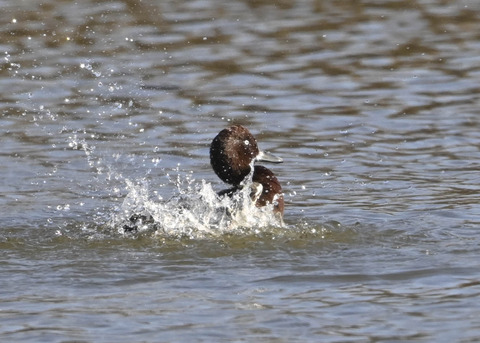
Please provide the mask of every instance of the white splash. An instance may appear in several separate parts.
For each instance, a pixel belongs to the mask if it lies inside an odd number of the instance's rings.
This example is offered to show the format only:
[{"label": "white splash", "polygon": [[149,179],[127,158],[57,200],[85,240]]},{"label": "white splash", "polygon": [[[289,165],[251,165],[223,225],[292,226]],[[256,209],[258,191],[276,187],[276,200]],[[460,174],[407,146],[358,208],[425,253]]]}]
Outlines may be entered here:
[{"label": "white splash", "polygon": [[121,233],[132,231],[136,232],[155,231],[155,235],[180,237],[199,238],[214,237],[229,233],[258,232],[272,228],[284,227],[283,220],[273,213],[273,204],[259,209],[250,198],[250,187],[244,187],[244,190],[238,192],[232,197],[219,197],[210,184],[204,180],[198,182],[186,176],[169,180],[176,185],[176,193],[166,201],[154,192],[150,192],[148,182],[144,181],[136,183],[126,179],[126,189],[128,193],[119,210],[112,220],[112,224]]}]

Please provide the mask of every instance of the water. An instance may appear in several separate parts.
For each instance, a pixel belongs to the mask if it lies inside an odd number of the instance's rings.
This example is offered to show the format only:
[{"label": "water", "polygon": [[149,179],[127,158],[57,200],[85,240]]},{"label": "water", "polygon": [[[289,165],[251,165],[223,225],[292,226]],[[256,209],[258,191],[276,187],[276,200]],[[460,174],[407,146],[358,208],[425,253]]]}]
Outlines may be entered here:
[{"label": "water", "polygon": [[[275,3],[260,1],[131,1],[26,1],[1,1],[0,54],[1,171],[0,200],[2,223],[0,234],[0,337],[2,341],[43,342],[307,342],[454,342],[476,342],[480,334],[478,302],[480,297],[479,226],[480,67],[480,5],[475,1],[280,1]],[[233,122],[247,126],[258,139],[260,147],[284,158],[284,164],[271,166],[285,190],[286,210],[283,226],[258,212],[247,226],[216,219],[218,204],[210,196],[224,187],[209,166],[208,147],[215,134]],[[148,225],[137,233],[123,233],[122,220],[145,205],[162,220],[162,230]]]}]

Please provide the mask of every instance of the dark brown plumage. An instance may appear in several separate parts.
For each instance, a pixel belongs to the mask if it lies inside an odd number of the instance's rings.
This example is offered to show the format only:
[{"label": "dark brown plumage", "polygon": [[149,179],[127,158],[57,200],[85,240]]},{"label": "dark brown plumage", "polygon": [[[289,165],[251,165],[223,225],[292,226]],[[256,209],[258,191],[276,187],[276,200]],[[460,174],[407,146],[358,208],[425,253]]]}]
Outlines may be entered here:
[{"label": "dark brown plumage", "polygon": [[[235,125],[221,131],[212,141],[210,149],[210,160],[212,168],[220,179],[234,187],[219,192],[220,196],[226,195],[231,196],[237,191],[243,187],[242,183],[251,171],[251,167],[255,161],[264,161],[276,163],[282,162],[282,159],[259,150],[256,139],[246,128],[240,125]],[[252,189],[252,195],[258,207],[266,206],[269,203],[274,203],[274,211],[283,215],[284,209],[284,202],[281,185],[271,170],[259,165],[255,165],[252,177],[253,183],[261,186],[261,194],[255,194],[256,189]]]}]

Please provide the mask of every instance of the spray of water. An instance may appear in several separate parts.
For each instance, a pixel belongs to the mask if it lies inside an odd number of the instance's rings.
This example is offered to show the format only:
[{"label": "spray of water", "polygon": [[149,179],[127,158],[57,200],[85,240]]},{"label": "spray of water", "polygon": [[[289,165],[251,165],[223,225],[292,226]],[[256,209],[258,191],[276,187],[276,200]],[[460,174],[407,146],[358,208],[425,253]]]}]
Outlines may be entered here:
[{"label": "spray of water", "polygon": [[230,233],[256,232],[284,226],[283,220],[273,213],[273,204],[259,209],[251,199],[249,187],[245,187],[232,197],[219,197],[210,184],[204,180],[198,181],[192,179],[190,175],[183,176],[177,175],[176,178],[170,178],[170,182],[175,185],[175,193],[168,199],[164,199],[155,195],[151,192],[147,181],[135,182],[126,178],[126,186],[128,193],[119,209],[112,218],[111,225],[123,234],[151,231],[157,235],[179,237],[199,238],[214,237]]}]

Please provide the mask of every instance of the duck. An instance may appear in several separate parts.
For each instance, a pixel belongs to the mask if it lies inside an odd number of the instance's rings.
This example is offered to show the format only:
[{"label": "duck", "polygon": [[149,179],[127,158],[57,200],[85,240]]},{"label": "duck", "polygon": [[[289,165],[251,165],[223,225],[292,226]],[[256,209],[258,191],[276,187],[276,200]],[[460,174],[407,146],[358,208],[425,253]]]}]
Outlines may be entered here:
[{"label": "duck", "polygon": [[[250,197],[257,207],[263,207],[273,203],[273,212],[283,220],[284,208],[284,199],[280,183],[272,171],[264,166],[254,164],[258,162],[282,163],[283,159],[272,154],[260,150],[255,138],[248,129],[240,125],[234,125],[220,131],[210,144],[210,163],[217,176],[231,187],[217,193],[219,197],[227,196],[232,197],[247,185],[251,188],[249,193]],[[156,230],[158,225],[149,213],[132,214],[123,226],[124,233],[133,233],[138,232],[140,226],[147,225]]]},{"label": "duck", "polygon": [[255,165],[255,162],[283,163],[283,159],[259,149],[257,141],[246,127],[239,125],[234,125],[220,131],[212,141],[210,148],[210,161],[212,168],[218,177],[224,182],[233,187],[218,192],[218,196],[233,196],[235,193],[244,188],[251,174],[251,184],[250,197],[257,207],[263,207],[269,204],[273,204],[273,212],[283,218],[284,210],[284,201],[281,184],[271,170],[261,165]]}]

